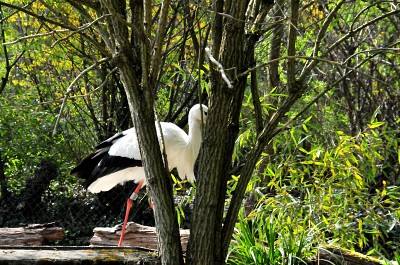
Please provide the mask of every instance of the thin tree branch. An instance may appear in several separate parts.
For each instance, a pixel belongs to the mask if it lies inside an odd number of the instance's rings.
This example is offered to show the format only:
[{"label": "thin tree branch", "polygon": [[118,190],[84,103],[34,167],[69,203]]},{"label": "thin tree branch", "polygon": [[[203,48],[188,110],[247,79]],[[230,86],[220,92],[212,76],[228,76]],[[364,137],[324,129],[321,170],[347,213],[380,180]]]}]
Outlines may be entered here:
[{"label": "thin tree branch", "polygon": [[7,84],[11,70],[25,53],[24,49],[10,65],[10,59],[9,57],[7,48],[5,44],[6,43],[5,32],[3,27],[3,23],[4,19],[2,16],[3,14],[2,7],[0,4],[0,30],[1,38],[3,45],[3,49],[5,61],[5,68],[6,72],[5,72],[4,76],[1,77],[0,94],[3,92]]},{"label": "thin tree branch", "polygon": [[68,29],[64,29],[62,30],[54,30],[49,32],[41,33],[30,35],[24,36],[19,38],[12,41],[3,43],[3,46],[6,46],[18,43],[26,40],[35,38],[48,36],[53,35],[59,33],[63,33],[71,31]]},{"label": "thin tree branch", "polygon": [[[383,52],[391,52],[396,53],[400,52],[400,48],[391,48],[387,47],[389,48],[381,48],[369,49],[357,52],[353,54],[344,60],[342,64],[345,65],[351,59],[356,56],[364,53],[368,53],[372,52],[376,54]],[[399,42],[394,43],[390,46],[396,46],[400,44],[400,40]]]},{"label": "thin tree branch", "polygon": [[[245,164],[240,173],[240,177],[235,190],[231,199],[222,232],[225,240],[231,240],[225,236],[232,234],[234,229],[237,218],[245,193],[248,184],[256,166],[257,161],[265,147],[272,138],[271,137],[273,131],[277,126],[282,117],[288,112],[293,105],[301,96],[305,88],[303,87],[294,93],[290,93],[281,106],[271,117],[269,121],[258,136],[254,147],[249,154]],[[226,241],[225,244],[229,244],[229,241]]]},{"label": "thin tree branch", "polygon": [[141,20],[139,20],[140,26],[143,30],[145,36],[141,43],[141,64],[142,68],[141,79],[142,89],[149,88],[150,84],[149,79],[151,76],[151,45],[150,41],[152,25],[151,16],[152,12],[151,5],[151,0],[143,0],[143,16]]},{"label": "thin tree branch", "polygon": [[223,67],[212,55],[210,50],[207,46],[205,49],[205,51],[211,62],[215,64],[218,68],[218,69],[221,74],[221,76],[225,82],[227,84],[228,88],[233,88],[232,82],[231,82],[227,76]]},{"label": "thin tree branch", "polygon": [[355,29],[351,31],[350,31],[341,38],[334,43],[330,46],[328,48],[324,53],[325,54],[329,53],[341,43],[345,40],[352,36],[356,33],[362,30],[368,26],[377,22],[378,21],[390,16],[400,13],[400,9],[397,9],[392,11],[375,18],[369,21]]},{"label": "thin tree branch", "polygon": [[25,8],[27,6],[22,7],[8,3],[1,1],[0,0],[0,5],[3,5],[10,8],[20,11],[38,19],[38,20],[42,21],[64,28],[75,31],[77,28],[73,26],[67,25],[64,24],[59,22],[45,17],[46,16],[35,14],[37,13],[32,12]]},{"label": "thin tree branch", "polygon": [[[282,56],[282,57],[274,59],[251,68],[237,75],[237,78],[240,78],[249,74],[249,73],[258,69],[274,63],[278,61],[290,59],[292,58],[299,59],[315,60],[315,61],[328,63],[337,66],[351,70],[353,70],[358,71],[358,70],[345,64],[349,58],[348,58],[343,62],[338,62],[330,60],[317,57],[305,56]],[[367,50],[359,52],[359,53],[363,53],[375,51],[376,53],[377,54],[383,51],[386,51],[399,52],[400,50],[399,48],[380,48],[376,49]],[[368,77],[372,77],[370,75],[363,73],[362,74]]]},{"label": "thin tree branch", "polygon": [[296,81],[296,77],[295,72],[296,74],[295,59],[296,47],[295,47],[297,36],[297,28],[299,12],[299,0],[291,0],[290,9],[289,31],[288,36],[287,53],[290,58],[287,61],[287,69],[288,89],[289,93],[293,93],[297,91],[297,86],[295,85]]},{"label": "thin tree branch", "polygon": [[263,128],[263,123],[264,125],[262,114],[262,108],[261,106],[259,93],[258,89],[257,72],[253,71],[252,73],[251,71],[251,81],[250,86],[254,110],[254,114],[256,121],[256,127],[257,133],[260,133]]},{"label": "thin tree branch", "polygon": [[[324,38],[329,26],[337,13],[340,9],[343,4],[344,4],[345,0],[340,1],[335,7],[329,14],[323,23],[323,24],[318,33],[314,46],[312,54],[312,57],[318,56],[318,53],[320,49],[320,45],[323,38]],[[303,69],[300,75],[299,80],[303,80],[309,74],[312,69],[317,63],[317,61],[310,61],[309,64],[306,64]]]},{"label": "thin tree branch", "polygon": [[359,64],[352,68],[339,79],[334,82],[334,83],[330,85],[325,89],[321,92],[312,100],[298,113],[292,118],[288,121],[282,126],[274,131],[271,135],[271,139],[282,131],[286,128],[296,120],[306,111],[324,95],[329,91],[334,88],[337,84],[341,82],[346,78],[352,73],[354,72],[364,64],[369,61],[375,56],[378,54],[374,54],[374,55],[368,57],[361,62]]},{"label": "thin tree branch", "polygon": [[307,56],[303,56],[298,55],[294,56],[283,56],[269,61],[258,65],[251,68],[243,72],[238,74],[236,78],[240,78],[248,75],[249,73],[258,69],[277,62],[283,60],[296,59],[300,59],[315,60],[332,64],[336,64],[341,65],[341,63],[334,61],[321,58],[317,57]]},{"label": "thin tree branch", "polygon": [[55,124],[52,135],[55,136],[57,132],[57,128],[63,111],[65,107],[66,101],[67,100],[69,95],[72,91],[72,88],[79,79],[85,74],[92,69],[100,64],[110,60],[109,58],[104,58],[97,62],[96,62],[81,72],[71,83],[68,87],[64,98]]},{"label": "thin tree branch", "polygon": [[152,81],[156,81],[160,71],[161,60],[162,48],[162,43],[166,34],[167,24],[168,15],[169,7],[171,0],[166,0],[162,1],[161,9],[161,13],[157,29],[156,37],[152,53],[152,56],[153,60],[151,61],[151,65],[150,69],[152,77]]},{"label": "thin tree branch", "polygon": [[71,37],[76,34],[77,34],[86,29],[90,27],[96,23],[100,20],[110,15],[105,14],[98,18],[78,28],[76,31],[72,32],[65,37],[59,39],[54,42],[51,46],[52,47],[53,47],[58,43]]},{"label": "thin tree branch", "polygon": [[[10,8],[17,10],[33,17],[39,20],[40,21],[48,23],[66,29],[73,31],[78,31],[76,30],[80,29],[72,25],[68,25],[55,20],[50,19],[42,15],[37,14],[25,8],[27,5],[23,7],[22,7],[1,1],[0,0],[0,5],[3,5]],[[106,55],[107,53],[103,47],[93,39],[81,31],[80,34],[92,44],[100,51],[101,51],[103,55]]]}]

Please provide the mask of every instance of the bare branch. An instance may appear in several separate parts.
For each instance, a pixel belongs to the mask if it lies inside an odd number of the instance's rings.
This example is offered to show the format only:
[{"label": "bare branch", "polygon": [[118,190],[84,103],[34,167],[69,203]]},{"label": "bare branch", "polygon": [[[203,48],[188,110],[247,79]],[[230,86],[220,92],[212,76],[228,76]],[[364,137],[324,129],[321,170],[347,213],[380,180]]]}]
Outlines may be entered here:
[{"label": "bare branch", "polygon": [[251,72],[263,67],[267,66],[267,65],[275,63],[282,60],[295,59],[301,59],[314,60],[328,63],[336,65],[342,65],[342,63],[317,57],[307,56],[302,56],[298,55],[300,56],[283,56],[269,61],[256,66],[249,69],[237,75],[237,78],[239,78],[243,77],[247,75]]},{"label": "bare branch", "polygon": [[25,40],[41,37],[43,37],[53,35],[59,33],[69,32],[71,30],[67,29],[62,29],[64,30],[55,30],[48,32],[36,34],[24,36],[12,41],[3,43],[4,46],[15,44]]},{"label": "bare branch", "polygon": [[[50,19],[42,15],[37,14],[27,9],[27,5],[26,5],[22,7],[4,2],[0,0],[0,5],[4,5],[5,6],[16,10],[22,12],[35,18],[42,22],[45,22],[71,31],[78,32],[86,39],[92,44],[103,54],[108,54],[104,48],[95,40],[89,36],[82,32],[82,30],[78,30],[81,28],[78,28],[72,25],[61,23],[58,21]],[[104,40],[107,41],[107,39]]]},{"label": "bare branch", "polygon": [[296,47],[295,47],[297,36],[297,25],[299,13],[299,9],[300,1],[298,0],[292,0],[290,6],[290,21],[288,37],[287,52],[288,56],[290,56],[287,61],[287,69],[288,87],[288,91],[291,93],[296,92],[297,89],[295,85],[296,81],[296,77],[295,74],[296,70],[295,65],[295,59]]},{"label": "bare branch", "polygon": [[166,34],[167,24],[168,13],[169,7],[171,0],[165,0],[163,1],[162,2],[161,9],[161,13],[158,25],[158,29],[156,35],[156,37],[152,53],[152,57],[153,59],[151,63],[151,68],[150,66],[151,71],[152,79],[156,81],[160,71],[162,48],[162,43]]},{"label": "bare branch", "polygon": [[362,66],[365,63],[371,60],[371,58],[377,55],[378,54],[374,54],[374,55],[368,57],[344,74],[340,79],[336,80],[336,81],[321,92],[312,100],[298,113],[292,118],[288,121],[282,126],[276,129],[271,135],[271,139],[276,135],[278,134],[286,128],[296,120],[304,113],[315,103],[324,95],[329,91],[334,88],[337,84],[341,82],[346,78],[352,73]]},{"label": "bare branch", "polygon": [[390,16],[400,13],[400,9],[397,9],[390,12],[384,14],[369,21],[355,29],[351,31],[350,31],[341,38],[334,43],[330,46],[328,48],[324,53],[325,54],[329,53],[341,43],[347,39],[352,36],[356,33],[362,30],[368,26],[373,24],[377,22],[378,21]]},{"label": "bare branch", "polygon": [[223,79],[228,86],[229,88],[233,88],[232,83],[228,78],[222,65],[213,57],[209,48],[210,47],[206,47],[205,50],[205,51],[211,62],[215,64],[220,72]]},{"label": "bare branch", "polygon": [[151,71],[151,64],[150,60],[151,46],[150,40],[152,24],[151,19],[152,15],[151,0],[143,0],[143,12],[144,14],[142,20],[139,20],[140,26],[143,30],[144,36],[145,36],[141,42],[141,54],[142,72],[141,76],[142,82],[142,87],[146,89],[149,85],[149,79]]},{"label": "bare branch", "polygon": [[106,14],[102,16],[80,27],[75,31],[72,32],[65,37],[59,39],[52,44],[51,47],[53,47],[58,43],[69,38],[78,33],[79,33],[84,30],[90,27],[96,23],[100,20],[110,15]]},{"label": "bare branch", "polygon": [[[354,54],[348,58],[343,62],[339,62],[321,58],[320,57],[304,56],[283,56],[269,61],[256,66],[249,69],[237,75],[237,79],[243,77],[247,75],[251,72],[263,67],[267,66],[270,64],[276,63],[278,61],[292,59],[304,59],[312,61],[329,63],[330,64],[351,70],[358,71],[358,70],[353,67],[346,65],[347,61],[351,58],[355,56],[356,54]],[[374,52],[375,55],[381,52],[386,51],[395,52],[399,52],[400,48],[378,48],[376,49],[371,49],[358,52],[357,54],[366,53],[370,52]],[[366,76],[371,77],[370,76],[364,73],[361,74],[366,75]]]},{"label": "bare branch", "polygon": [[46,16],[35,14],[37,13],[32,12],[25,8],[27,6],[22,7],[8,3],[1,1],[0,0],[0,5],[1,5],[20,11],[38,19],[38,20],[46,22],[63,28],[75,31],[77,28],[72,26],[63,24],[59,22],[45,17]]},{"label": "bare branch", "polygon": [[[320,45],[323,38],[324,38],[329,25],[330,25],[337,12],[338,12],[343,4],[344,4],[345,0],[340,1],[335,7],[329,14],[323,23],[322,27],[321,28],[318,33],[316,41],[313,48],[312,57],[313,57],[317,56],[320,49]],[[310,64],[306,64],[303,69],[300,75],[299,80],[303,80],[309,73],[318,61],[312,61],[308,63]]]},{"label": "bare branch", "polygon": [[57,132],[57,128],[63,111],[65,107],[66,101],[67,100],[69,95],[72,91],[72,88],[79,79],[86,73],[100,64],[109,60],[111,59],[109,58],[104,58],[97,62],[96,62],[81,72],[71,83],[68,87],[64,98],[55,124],[52,135],[54,136]]}]

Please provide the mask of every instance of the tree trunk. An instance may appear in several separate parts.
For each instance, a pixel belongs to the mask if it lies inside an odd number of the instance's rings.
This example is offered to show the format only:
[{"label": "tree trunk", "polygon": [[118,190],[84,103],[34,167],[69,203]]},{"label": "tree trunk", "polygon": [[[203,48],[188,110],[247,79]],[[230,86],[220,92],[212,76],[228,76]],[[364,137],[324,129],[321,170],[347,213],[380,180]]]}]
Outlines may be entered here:
[{"label": "tree trunk", "polygon": [[[213,66],[210,73],[210,111],[204,139],[203,151],[199,162],[199,174],[197,182],[197,190],[191,224],[191,235],[189,243],[188,256],[189,264],[224,264],[226,255],[222,249],[223,235],[222,229],[227,180],[230,169],[234,143],[239,131],[239,115],[246,82],[243,78],[235,81],[232,88],[221,77],[221,73]],[[222,30],[222,32],[214,31],[212,43],[213,57],[217,59],[225,69],[234,69],[226,72],[228,80],[235,80],[236,73],[246,69],[244,50],[245,52],[245,17],[248,1],[238,1],[231,4],[226,10],[231,10],[231,16],[238,19],[227,19],[221,29],[221,19],[218,15],[214,20],[213,30]],[[221,11],[220,1],[216,1],[214,9]]]},{"label": "tree trunk", "polygon": [[[260,36],[258,23],[263,21],[267,13],[273,5],[273,1],[264,1],[259,5],[254,5],[257,10],[249,10],[255,15],[254,24],[246,33],[246,13],[249,7],[249,1],[226,2],[224,6],[223,1],[216,1],[214,6],[215,14],[221,13],[228,14],[231,18],[221,18],[218,14],[213,20],[212,48],[213,56],[226,70],[227,76],[233,86],[231,87],[222,79],[220,71],[213,66],[210,71],[210,111],[204,139],[203,150],[200,160],[199,172],[196,196],[191,224],[191,236],[189,241],[188,254],[189,264],[224,264],[237,215],[237,211],[226,217],[225,224],[223,219],[226,193],[234,146],[239,132],[239,119],[244,93],[247,83],[247,75],[238,77],[238,74],[248,70],[253,62],[253,53],[255,45]],[[242,200],[237,200],[236,204],[239,209]]]},{"label": "tree trunk", "polygon": [[5,163],[2,158],[1,149],[0,152],[0,185],[1,189],[0,206],[7,208],[9,207],[10,193],[8,190],[7,186],[7,182],[5,177],[4,168]]},{"label": "tree trunk", "polygon": [[[114,62],[120,71],[122,83],[123,83],[136,130],[140,147],[142,160],[146,175],[147,180],[154,206],[155,216],[159,246],[159,254],[161,257],[162,264],[183,264],[183,260],[179,234],[179,228],[176,216],[175,211],[172,193],[172,186],[168,172],[164,166],[156,133],[154,113],[154,95],[153,80],[149,78],[150,61],[147,56],[149,49],[147,39],[139,38],[143,43],[141,54],[137,50],[133,51],[129,35],[128,26],[123,22],[127,20],[126,13],[126,1],[122,0],[105,0],[101,2],[103,8],[113,15],[107,20],[110,33],[114,42],[110,43],[110,49],[112,52]],[[139,35],[144,33],[143,21],[136,33]],[[143,9],[143,2],[142,5],[134,6],[130,8],[136,8]],[[153,71],[152,76],[158,77]]]}]

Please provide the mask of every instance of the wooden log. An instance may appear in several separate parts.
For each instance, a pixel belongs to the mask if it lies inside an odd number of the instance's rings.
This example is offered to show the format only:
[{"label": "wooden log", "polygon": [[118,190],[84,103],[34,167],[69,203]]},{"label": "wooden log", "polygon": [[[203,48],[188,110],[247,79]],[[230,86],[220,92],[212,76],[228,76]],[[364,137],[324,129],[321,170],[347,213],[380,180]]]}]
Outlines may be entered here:
[{"label": "wooden log", "polygon": [[[154,227],[145,226],[132,222],[128,222],[125,234],[123,245],[128,246],[140,247],[153,250],[157,250],[157,241],[156,228]],[[122,225],[118,225],[114,227],[98,227],[93,230],[94,234],[90,241],[91,246],[117,246],[120,238]],[[183,252],[186,252],[189,235],[190,231],[187,229],[181,229],[180,231],[182,247]]]},{"label": "wooden log", "polygon": [[92,264],[101,265],[99,264],[115,265],[119,264],[134,265],[140,264],[145,265],[161,265],[160,261],[156,253],[132,248],[104,247],[59,247],[47,246],[43,247],[33,246],[27,247],[0,247],[0,265],[6,264],[9,265],[35,265],[39,264],[43,265],[58,264],[90,265]]},{"label": "wooden log", "polygon": [[33,225],[29,225],[25,227],[11,228],[0,228],[0,245],[7,246],[41,246],[48,242],[47,241],[63,239],[64,235],[63,228],[57,227],[49,226],[49,224],[35,224]]},{"label": "wooden log", "polygon": [[313,264],[324,265],[340,264],[355,265],[382,265],[383,263],[382,261],[362,254],[357,252],[345,249],[338,247],[334,247],[328,246],[330,247],[318,247],[318,255],[317,260],[314,261]]}]

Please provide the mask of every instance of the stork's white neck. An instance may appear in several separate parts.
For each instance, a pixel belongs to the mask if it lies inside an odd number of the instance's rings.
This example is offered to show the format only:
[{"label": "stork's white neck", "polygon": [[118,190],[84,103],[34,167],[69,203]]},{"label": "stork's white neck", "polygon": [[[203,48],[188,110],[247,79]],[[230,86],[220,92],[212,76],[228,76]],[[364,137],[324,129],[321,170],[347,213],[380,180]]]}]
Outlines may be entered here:
[{"label": "stork's white neck", "polygon": [[200,123],[198,120],[193,120],[189,119],[189,132],[188,130],[189,142],[188,144],[191,148],[192,152],[192,156],[193,160],[196,160],[197,156],[198,156],[201,144],[202,138]]}]

